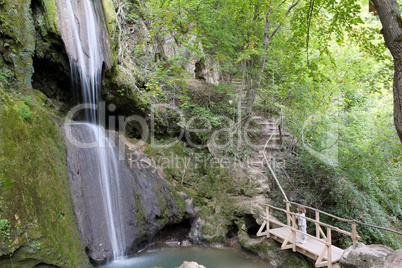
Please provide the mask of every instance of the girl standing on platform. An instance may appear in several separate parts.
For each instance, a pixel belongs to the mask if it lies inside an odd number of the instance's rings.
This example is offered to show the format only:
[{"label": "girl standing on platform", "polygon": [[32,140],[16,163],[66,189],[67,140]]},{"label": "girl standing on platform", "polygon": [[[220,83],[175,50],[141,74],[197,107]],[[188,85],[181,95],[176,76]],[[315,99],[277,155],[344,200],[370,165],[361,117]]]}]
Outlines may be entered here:
[{"label": "girl standing on platform", "polygon": [[[297,210],[297,214],[296,218],[298,221],[298,228],[301,232],[306,233],[306,228],[307,226],[305,216],[306,210],[304,206],[300,205],[298,205]],[[303,244],[307,242],[307,238],[306,235],[302,234],[301,237],[302,240],[299,242]]]}]

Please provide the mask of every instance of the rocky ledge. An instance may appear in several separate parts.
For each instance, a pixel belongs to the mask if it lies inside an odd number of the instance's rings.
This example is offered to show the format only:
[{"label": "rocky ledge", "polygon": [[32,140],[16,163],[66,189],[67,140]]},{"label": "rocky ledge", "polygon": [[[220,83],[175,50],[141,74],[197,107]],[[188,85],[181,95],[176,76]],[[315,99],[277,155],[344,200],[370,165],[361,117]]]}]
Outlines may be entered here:
[{"label": "rocky ledge", "polygon": [[395,251],[388,247],[383,245],[367,245],[360,243],[355,247],[350,247],[346,249],[340,261],[340,266],[343,268],[397,268],[402,267],[402,249]]}]

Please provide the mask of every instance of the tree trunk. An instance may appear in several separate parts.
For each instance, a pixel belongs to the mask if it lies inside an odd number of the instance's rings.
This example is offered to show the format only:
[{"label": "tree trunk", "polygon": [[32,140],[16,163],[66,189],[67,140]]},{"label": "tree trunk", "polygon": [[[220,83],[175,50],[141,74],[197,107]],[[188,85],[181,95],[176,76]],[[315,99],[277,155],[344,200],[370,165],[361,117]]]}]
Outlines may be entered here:
[{"label": "tree trunk", "polygon": [[388,48],[393,56],[395,73],[394,74],[393,86],[394,104],[394,123],[400,140],[402,141],[402,18],[399,9],[398,4],[396,0],[372,0],[376,8],[383,27],[382,32],[384,38],[385,44]]},{"label": "tree trunk", "polygon": [[244,59],[242,63],[242,69],[243,67],[242,76],[242,80],[240,89],[239,93],[238,106],[238,149],[240,152],[240,150],[242,146],[242,109],[243,93],[244,89],[245,91],[246,75],[246,60]]},{"label": "tree trunk", "polygon": [[[260,89],[262,77],[265,66],[267,55],[266,55],[270,40],[282,26],[284,22],[282,21],[275,27],[271,33],[269,33],[270,27],[270,16],[273,10],[272,8],[272,4],[270,1],[266,15],[266,19],[264,31],[263,47],[264,53],[261,57],[259,65],[259,69],[256,71],[258,72],[256,80],[257,81],[256,85],[251,87],[248,93],[247,98],[247,104],[246,113],[249,114],[251,113],[253,105],[259,89]],[[292,4],[289,7],[284,17],[285,20],[292,10],[301,0],[293,0]],[[283,3],[287,2],[285,0]]]},{"label": "tree trunk", "polygon": [[263,73],[265,66],[267,56],[266,53],[269,45],[270,37],[269,31],[270,27],[270,14],[272,13],[272,9],[269,5],[266,15],[266,19],[264,31],[263,47],[264,53],[261,57],[258,70],[259,74],[258,74],[256,79],[257,81],[256,87],[251,86],[250,90],[247,95],[247,102],[246,113],[249,114],[251,113],[255,98],[257,94],[260,87]]}]

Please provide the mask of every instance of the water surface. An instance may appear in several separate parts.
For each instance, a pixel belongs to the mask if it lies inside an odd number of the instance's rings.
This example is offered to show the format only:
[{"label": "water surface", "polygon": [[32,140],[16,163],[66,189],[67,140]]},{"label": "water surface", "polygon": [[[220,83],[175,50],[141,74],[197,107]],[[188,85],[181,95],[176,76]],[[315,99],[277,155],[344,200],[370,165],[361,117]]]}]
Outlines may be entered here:
[{"label": "water surface", "polygon": [[230,249],[216,249],[200,247],[179,248],[175,248],[164,248],[150,249],[129,258],[112,262],[106,265],[100,266],[102,268],[148,268],[152,267],[175,268],[180,266],[185,261],[194,261],[208,268],[273,268],[269,264],[258,258],[257,256],[246,253],[238,249],[228,248]]}]

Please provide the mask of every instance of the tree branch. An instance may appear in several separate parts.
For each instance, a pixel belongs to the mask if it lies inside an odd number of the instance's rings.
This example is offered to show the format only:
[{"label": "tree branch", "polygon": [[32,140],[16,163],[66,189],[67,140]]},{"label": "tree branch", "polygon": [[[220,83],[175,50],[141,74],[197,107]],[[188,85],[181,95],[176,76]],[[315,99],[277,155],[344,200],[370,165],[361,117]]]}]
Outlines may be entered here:
[{"label": "tree branch", "polygon": [[[272,32],[269,36],[268,39],[268,41],[274,36],[276,32],[280,29],[283,24],[283,22],[280,22],[277,26]],[[292,4],[288,9],[285,15],[285,18],[287,18],[287,17],[290,13],[293,8],[300,2],[300,0],[296,0],[298,1],[292,3]]]},{"label": "tree branch", "polygon": [[309,63],[309,52],[308,54],[309,48],[310,30],[312,15],[314,7],[314,0],[310,0],[310,5],[307,17],[307,29],[306,46],[307,64]]}]

